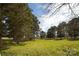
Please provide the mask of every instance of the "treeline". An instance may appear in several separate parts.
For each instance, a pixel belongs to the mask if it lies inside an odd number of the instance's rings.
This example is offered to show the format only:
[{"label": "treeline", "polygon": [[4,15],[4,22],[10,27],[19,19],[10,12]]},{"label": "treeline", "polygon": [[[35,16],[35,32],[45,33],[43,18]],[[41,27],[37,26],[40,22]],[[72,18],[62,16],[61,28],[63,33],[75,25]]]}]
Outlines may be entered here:
[{"label": "treeline", "polygon": [[30,40],[32,40],[36,37],[33,35],[37,34],[34,32],[38,31],[39,27],[39,25],[38,27],[39,21],[38,22],[37,17],[32,14],[32,10],[28,7],[28,4],[23,4],[25,3],[21,4],[23,3],[19,4],[21,3],[11,4],[13,3],[9,4],[11,3],[7,4],[9,3],[5,4],[7,3],[3,4],[0,4],[0,46],[1,46],[2,40],[1,38],[3,37],[7,37],[11,38],[9,37],[13,38],[13,42],[14,40],[17,44],[21,41]]},{"label": "treeline", "polygon": [[[79,17],[78,18],[74,18],[67,23],[65,22],[60,23],[57,27],[56,26],[53,26],[52,27],[48,29],[47,34],[45,34],[45,32],[43,32],[42,36],[43,36],[43,38],[60,38],[61,39],[62,38],[76,39],[79,38]],[[44,35],[46,35],[44,36]],[[44,35],[43,34],[44,34]]]}]

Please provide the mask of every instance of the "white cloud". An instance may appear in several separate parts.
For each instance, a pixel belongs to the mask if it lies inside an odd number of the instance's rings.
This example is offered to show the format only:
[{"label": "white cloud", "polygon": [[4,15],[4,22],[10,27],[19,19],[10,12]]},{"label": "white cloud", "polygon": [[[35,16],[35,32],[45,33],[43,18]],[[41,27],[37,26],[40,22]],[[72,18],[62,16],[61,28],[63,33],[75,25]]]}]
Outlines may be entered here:
[{"label": "white cloud", "polygon": [[41,27],[43,31],[47,31],[51,26],[56,26],[63,21],[65,21],[66,20],[64,16],[60,15],[56,15],[52,17],[47,17],[47,15],[44,16],[40,18],[39,17],[40,23],[40,29]]},{"label": "white cloud", "polygon": [[[52,26],[56,26],[60,23],[64,21],[67,22],[72,19],[69,19],[74,16],[72,14],[71,16],[71,11],[69,9],[68,5],[64,6],[59,10],[61,11],[57,12],[58,13],[52,16],[48,16],[52,14],[53,10],[54,9],[51,9],[55,7],[49,8],[52,10],[47,14],[41,15],[41,17],[38,17],[38,18],[40,22],[40,29],[41,27],[43,31],[47,32],[48,29]],[[79,13],[79,12],[78,12],[79,8],[75,9],[77,8],[73,9],[78,11],[75,12],[78,13]]]}]

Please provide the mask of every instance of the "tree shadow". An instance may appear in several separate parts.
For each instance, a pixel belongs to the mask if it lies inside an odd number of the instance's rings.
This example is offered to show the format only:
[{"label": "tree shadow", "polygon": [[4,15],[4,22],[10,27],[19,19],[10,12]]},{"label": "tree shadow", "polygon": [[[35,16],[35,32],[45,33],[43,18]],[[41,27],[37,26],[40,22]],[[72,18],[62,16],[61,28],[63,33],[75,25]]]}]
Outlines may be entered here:
[{"label": "tree shadow", "polygon": [[3,44],[1,45],[3,45],[1,49],[0,50],[4,50],[8,49],[12,46],[25,46],[27,44],[23,42],[19,42],[19,44],[16,43],[16,42],[8,40],[3,40]]},{"label": "tree shadow", "polygon": [[73,41],[79,41],[79,38],[69,38],[66,40]]}]

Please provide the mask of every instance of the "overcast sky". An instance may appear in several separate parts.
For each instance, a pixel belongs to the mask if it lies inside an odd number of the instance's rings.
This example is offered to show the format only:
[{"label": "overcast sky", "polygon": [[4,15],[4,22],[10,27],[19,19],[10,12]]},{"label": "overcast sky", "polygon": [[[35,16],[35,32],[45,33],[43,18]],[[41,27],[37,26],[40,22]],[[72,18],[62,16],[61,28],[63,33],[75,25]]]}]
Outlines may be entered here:
[{"label": "overcast sky", "polygon": [[[49,14],[45,8],[47,5],[47,4],[42,3],[44,4],[38,3],[30,3],[29,6],[32,10],[32,13],[37,16],[37,17],[40,22],[39,27],[40,25],[40,27],[43,31],[47,32],[48,29],[52,26],[58,26],[58,24],[64,21],[67,22],[71,20],[70,18],[74,17],[73,16],[73,14],[71,17],[71,11],[70,11],[68,6],[67,5],[62,7],[60,10],[61,11],[59,11],[54,15],[50,16],[55,9],[55,5],[56,6],[59,4],[53,5],[47,9],[50,10]],[[72,8],[73,8],[73,10],[77,13],[79,13],[78,11],[79,9],[79,7],[76,8],[75,6],[72,6],[74,4],[71,4]]]}]

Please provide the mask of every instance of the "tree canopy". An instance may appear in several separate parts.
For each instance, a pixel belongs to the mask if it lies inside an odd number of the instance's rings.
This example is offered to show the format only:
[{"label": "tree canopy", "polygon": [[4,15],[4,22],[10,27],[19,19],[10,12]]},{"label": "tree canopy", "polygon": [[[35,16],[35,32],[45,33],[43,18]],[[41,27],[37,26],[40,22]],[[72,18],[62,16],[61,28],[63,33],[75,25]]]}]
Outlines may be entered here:
[{"label": "tree canopy", "polygon": [[[2,26],[1,23],[2,22],[4,17],[6,17],[10,20],[7,22],[9,24],[7,25],[9,28],[7,31],[9,31],[8,37],[13,37],[14,41],[16,41],[18,44],[18,41],[25,40],[33,39],[34,37],[35,32],[38,31],[39,28],[38,23],[37,17],[32,14],[32,10],[28,7],[28,4],[23,4],[25,3],[21,4],[23,3],[19,4],[21,3],[17,4],[18,3],[14,4],[0,4],[0,30],[2,29],[2,27],[6,27],[6,26]],[[0,31],[0,37],[3,33],[2,32],[2,31],[6,30],[4,29],[1,31]],[[6,31],[4,32],[7,33]]]}]

